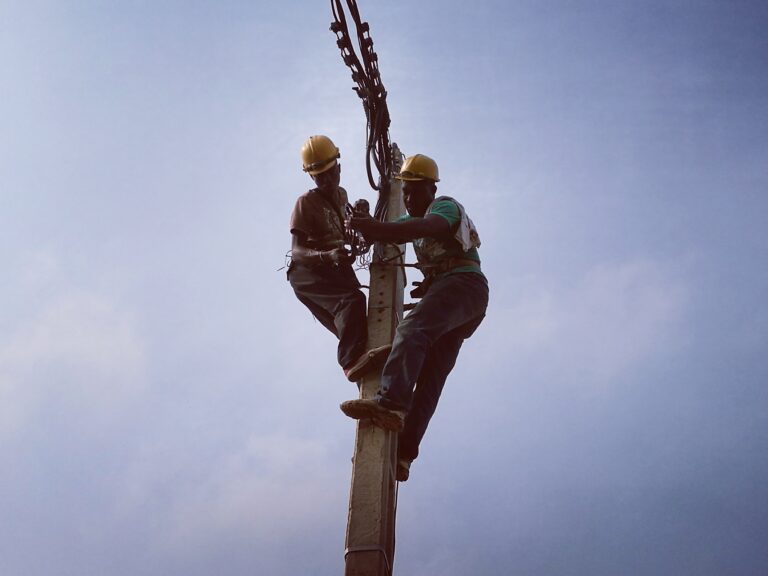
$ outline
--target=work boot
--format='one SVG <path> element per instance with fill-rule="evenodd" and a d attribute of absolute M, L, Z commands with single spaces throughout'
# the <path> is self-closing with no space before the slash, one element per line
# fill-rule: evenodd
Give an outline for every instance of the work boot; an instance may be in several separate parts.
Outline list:
<path fill-rule="evenodd" d="M 403 482 L 407 481 L 409 477 L 409 473 L 412 460 L 404 459 L 398 459 L 396 470 L 396 480 L 399 482 Z"/>
<path fill-rule="evenodd" d="M 341 410 L 349 417 L 358 420 L 371 419 L 375 425 L 388 431 L 399 432 L 403 429 L 405 416 L 404 412 L 386 409 L 376 401 L 371 399 L 357 399 L 343 402 L 340 406 Z"/>
<path fill-rule="evenodd" d="M 356 382 L 362 378 L 370 369 L 386 360 L 392 347 L 390 343 L 383 346 L 369 350 L 363 354 L 355 361 L 350 365 L 344 369 L 345 375 L 350 382 Z"/>

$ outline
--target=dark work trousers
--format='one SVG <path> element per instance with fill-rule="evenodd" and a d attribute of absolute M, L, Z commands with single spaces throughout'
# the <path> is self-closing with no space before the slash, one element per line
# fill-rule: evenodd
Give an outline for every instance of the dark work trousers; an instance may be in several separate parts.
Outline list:
<path fill-rule="evenodd" d="M 316 319 L 339 339 L 337 358 L 342 368 L 346 368 L 366 352 L 367 333 L 366 312 L 366 298 L 360 289 L 360 285 L 351 265 L 321 265 L 309 267 L 293 261 L 288 272 L 288 279 L 298 299 L 309 309 Z"/>
<path fill-rule="evenodd" d="M 431 285 L 426 295 L 398 326 L 390 355 L 383 369 L 381 385 L 377 398 L 383 407 L 407 411 L 404 428 L 399 437 L 398 457 L 413 461 L 418 455 L 419 445 L 436 408 L 446 380 L 454 366 L 463 341 L 472 335 L 485 316 L 489 294 L 487 280 L 480 274 L 468 272 L 439 276 Z"/>

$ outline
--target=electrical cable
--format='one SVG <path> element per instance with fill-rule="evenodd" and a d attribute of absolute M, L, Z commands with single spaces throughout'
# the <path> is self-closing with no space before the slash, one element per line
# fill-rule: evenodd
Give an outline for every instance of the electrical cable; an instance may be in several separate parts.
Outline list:
<path fill-rule="evenodd" d="M 343 61 L 350 68 L 352 79 L 356 85 L 353 89 L 361 99 L 366 117 L 366 169 L 370 186 L 380 194 L 373 215 L 377 220 L 385 221 L 387 216 L 387 204 L 392 174 L 392 147 L 389 134 L 390 117 L 386 101 L 387 93 L 382 83 L 378 65 L 378 57 L 373 48 L 373 40 L 370 35 L 370 25 L 362 21 L 355 0 L 345 0 L 350 15 L 355 27 L 356 42 L 360 55 L 356 51 L 351 37 L 342 0 L 330 0 L 334 19 L 329 29 L 337 35 L 337 45 L 340 49 Z M 374 179 L 373 168 L 378 172 L 378 184 Z"/>

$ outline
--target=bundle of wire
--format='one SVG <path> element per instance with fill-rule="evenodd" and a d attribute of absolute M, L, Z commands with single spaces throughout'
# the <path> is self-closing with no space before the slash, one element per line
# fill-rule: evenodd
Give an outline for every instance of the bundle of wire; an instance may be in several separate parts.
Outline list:
<path fill-rule="evenodd" d="M 330 0 L 335 21 L 331 23 L 331 31 L 337 35 L 337 43 L 344 62 L 352 70 L 352 78 L 356 85 L 354 89 L 362 101 L 367 120 L 366 139 L 366 166 L 369 183 L 379 194 L 373 217 L 382 221 L 386 220 L 388 199 L 392 170 L 392 148 L 389 135 L 390 117 L 386 102 L 387 93 L 383 86 L 378 68 L 378 57 L 374 50 L 368 22 L 362 22 L 355 0 L 345 0 L 355 26 L 357 43 L 360 53 L 360 58 L 356 52 L 349 31 L 342 0 Z M 374 179 L 372 167 L 378 171 L 378 184 Z"/>

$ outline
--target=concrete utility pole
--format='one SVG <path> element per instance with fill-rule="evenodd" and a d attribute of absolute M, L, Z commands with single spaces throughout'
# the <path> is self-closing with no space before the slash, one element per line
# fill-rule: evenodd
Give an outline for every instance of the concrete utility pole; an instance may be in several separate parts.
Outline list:
<path fill-rule="evenodd" d="M 350 495 L 345 557 L 345 576 L 391 576 L 395 547 L 396 471 L 397 434 L 374 426 L 370 420 L 359 420 L 357 428 Z M 368 339 L 369 349 L 391 343 L 403 312 L 403 289 L 405 281 L 403 268 L 391 265 L 398 262 L 398 249 L 391 245 L 377 244 L 370 268 L 368 311 Z M 388 221 L 394 221 L 405 212 L 400 181 L 392 179 L 388 205 Z M 381 369 L 364 377 L 360 384 L 361 398 L 372 398 L 380 386 Z M 402 156 L 397 146 L 393 144 L 393 174 L 398 172 L 402 164 Z"/>

